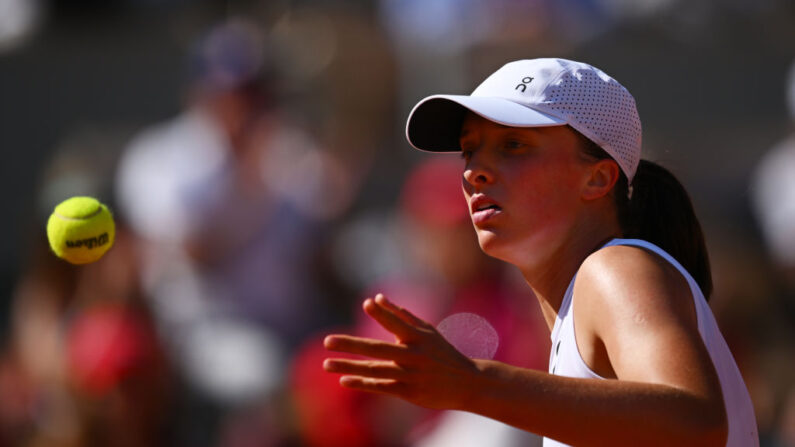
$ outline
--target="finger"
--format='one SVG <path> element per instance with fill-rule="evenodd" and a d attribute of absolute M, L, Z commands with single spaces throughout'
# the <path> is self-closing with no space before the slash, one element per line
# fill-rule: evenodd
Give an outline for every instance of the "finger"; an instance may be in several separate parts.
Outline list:
<path fill-rule="evenodd" d="M 374 299 L 376 303 L 390 310 L 402 319 L 411 325 L 423 328 L 431 328 L 432 325 L 416 316 L 405 308 L 398 306 L 388 299 L 382 294 L 378 293 Z"/>
<path fill-rule="evenodd" d="M 323 364 L 324 370 L 328 372 L 359 376 L 364 377 L 386 379 L 401 379 L 405 377 L 405 370 L 393 362 L 389 361 L 356 360 L 346 359 L 326 359 Z"/>
<path fill-rule="evenodd" d="M 416 327 L 400 318 L 393 310 L 383 305 L 372 299 L 366 299 L 363 305 L 365 312 L 387 330 L 393 334 L 401 341 L 414 341 L 419 335 Z"/>
<path fill-rule="evenodd" d="M 389 395 L 400 396 L 406 386 L 400 381 L 389 379 L 378 379 L 349 375 L 341 377 L 339 382 L 341 386 L 356 390 Z"/>
<path fill-rule="evenodd" d="M 328 350 L 372 357 L 400 362 L 409 360 L 411 354 L 406 346 L 373 339 L 344 335 L 329 335 L 324 340 L 324 346 Z"/>

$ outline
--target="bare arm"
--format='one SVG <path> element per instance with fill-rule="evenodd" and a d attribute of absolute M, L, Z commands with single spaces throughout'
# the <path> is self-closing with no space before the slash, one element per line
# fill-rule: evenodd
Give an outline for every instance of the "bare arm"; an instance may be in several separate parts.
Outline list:
<path fill-rule="evenodd" d="M 354 360 L 328 359 L 324 365 L 327 371 L 342 373 L 341 384 L 350 388 L 393 395 L 425 407 L 455 409 L 473 412 L 574 445 L 725 445 L 727 424 L 717 377 L 695 327 L 684 297 L 657 303 L 656 293 L 671 293 L 671 290 L 651 288 L 646 299 L 621 290 L 638 290 L 634 280 L 644 285 L 661 279 L 653 275 L 668 275 L 647 262 L 655 262 L 648 254 L 636 253 L 640 258 L 628 258 L 626 267 L 635 270 L 635 274 L 618 282 L 618 286 L 606 288 L 597 278 L 614 285 L 617 278 L 605 277 L 602 262 L 591 262 L 592 268 L 584 265 L 577 286 L 577 303 L 590 303 L 581 307 L 587 316 L 577 320 L 591 338 L 606 346 L 604 355 L 619 380 L 596 380 L 561 377 L 491 361 L 467 359 L 446 342 L 431 325 L 419 319 L 380 296 L 364 302 L 365 311 L 396 336 L 396 343 L 391 343 L 346 336 L 328 336 L 326 348 L 368 356 L 380 360 Z M 608 304 L 617 311 L 593 312 Z M 676 284 L 674 293 L 682 292 Z"/>

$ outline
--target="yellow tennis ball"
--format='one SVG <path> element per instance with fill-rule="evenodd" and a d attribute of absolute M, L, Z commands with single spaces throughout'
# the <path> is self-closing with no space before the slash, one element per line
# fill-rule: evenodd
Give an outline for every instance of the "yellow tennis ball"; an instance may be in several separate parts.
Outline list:
<path fill-rule="evenodd" d="M 73 264 L 84 264 L 94 262 L 101 258 L 104 254 L 113 244 L 115 236 L 115 226 L 113 218 L 108 208 L 97 200 L 90 197 L 72 197 L 58 204 L 49 218 L 47 226 L 47 233 L 51 249 L 59 257 Z"/>

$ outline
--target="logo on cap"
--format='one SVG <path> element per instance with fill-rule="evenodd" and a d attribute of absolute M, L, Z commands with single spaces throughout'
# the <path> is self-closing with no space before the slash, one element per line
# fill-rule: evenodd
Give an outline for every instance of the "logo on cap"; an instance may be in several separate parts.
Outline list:
<path fill-rule="evenodd" d="M 525 92 L 527 85 L 535 78 L 528 76 L 523 78 L 520 84 L 516 85 L 515 90 L 519 90 L 521 87 L 521 92 Z"/>

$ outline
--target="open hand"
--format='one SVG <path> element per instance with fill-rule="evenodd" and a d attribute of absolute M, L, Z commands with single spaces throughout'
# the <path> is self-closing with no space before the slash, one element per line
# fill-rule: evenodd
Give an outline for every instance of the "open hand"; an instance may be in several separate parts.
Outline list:
<path fill-rule="evenodd" d="M 340 384 L 345 387 L 365 391 L 392 395 L 425 407 L 439 409 L 460 409 L 465 406 L 466 396 L 478 372 L 477 364 L 456 350 L 433 326 L 387 300 L 383 295 L 379 294 L 373 299 L 366 299 L 363 304 L 364 311 L 372 318 L 395 336 L 395 342 L 391 343 L 373 339 L 344 335 L 328 335 L 323 343 L 328 350 L 348 353 L 374 358 L 362 360 L 331 358 L 325 360 L 323 366 L 327 372 L 341 373 Z"/>

